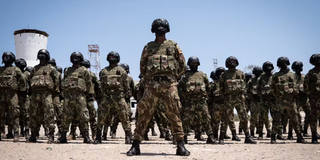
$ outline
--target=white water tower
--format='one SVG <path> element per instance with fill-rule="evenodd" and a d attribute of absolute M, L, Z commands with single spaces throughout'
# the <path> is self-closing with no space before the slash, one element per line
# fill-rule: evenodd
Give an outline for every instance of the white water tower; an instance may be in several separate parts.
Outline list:
<path fill-rule="evenodd" d="M 26 60 L 27 64 L 27 66 L 34 66 L 38 64 L 39 64 L 39 60 L 37 60 L 37 54 L 40 49 L 47 49 L 47 42 L 49 34 L 44 31 L 42 31 L 34 29 L 22 29 L 14 32 L 15 40 L 15 48 L 16 58 L 22 58 Z"/>

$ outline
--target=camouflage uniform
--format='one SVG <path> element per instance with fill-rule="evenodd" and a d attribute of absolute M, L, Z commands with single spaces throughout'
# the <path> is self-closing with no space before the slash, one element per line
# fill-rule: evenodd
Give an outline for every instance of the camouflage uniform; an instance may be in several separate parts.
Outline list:
<path fill-rule="evenodd" d="M 93 139 L 95 137 L 97 128 L 97 123 L 96 119 L 97 117 L 97 113 L 96 109 L 94 105 L 94 101 L 93 99 L 89 101 L 87 101 L 87 106 L 89 113 L 89 115 L 90 119 L 89 119 L 92 135 Z M 94 73 L 90 71 L 91 79 L 92 79 L 92 83 L 94 90 L 94 97 L 96 101 L 97 99 L 98 105 L 102 98 L 102 95 L 101 86 L 100 82 L 97 77 Z M 87 99 L 89 99 L 88 97 Z"/>
<path fill-rule="evenodd" d="M 272 75 L 273 74 L 267 75 L 266 73 L 262 73 L 258 80 L 257 90 L 260 98 L 260 107 L 258 120 L 258 125 L 257 129 L 259 133 L 259 137 L 262 137 L 263 126 L 264 124 L 268 132 L 271 132 L 270 128 L 271 126 L 270 125 L 268 113 L 269 109 L 271 110 L 271 114 L 272 118 L 274 116 L 273 113 L 274 113 L 273 108 L 275 108 L 276 103 L 276 99 L 272 93 L 271 91 Z"/>
<path fill-rule="evenodd" d="M 235 107 L 239 116 L 241 125 L 243 130 L 246 134 L 249 134 L 248 127 L 248 118 L 247 113 L 245 109 L 245 99 L 244 94 L 246 85 L 245 82 L 245 77 L 242 71 L 235 69 L 227 69 L 221 76 L 219 82 L 219 87 L 220 91 L 224 94 L 225 99 L 224 104 L 226 108 L 225 113 L 221 116 L 224 118 L 225 124 L 222 124 L 221 129 L 221 134 L 226 132 L 227 126 L 230 122 L 230 117 L 233 112 L 234 107 Z"/>
<path fill-rule="evenodd" d="M 275 116 L 273 116 L 272 134 L 275 134 L 282 130 L 281 115 L 283 114 L 284 110 L 285 109 L 286 109 L 290 120 L 292 120 L 292 124 L 294 129 L 297 134 L 301 134 L 300 124 L 298 120 L 297 113 L 297 108 L 295 98 L 294 96 L 298 93 L 296 80 L 293 72 L 291 72 L 288 68 L 285 72 L 280 71 L 278 72 L 273 75 L 272 80 L 272 84 L 271 86 L 272 92 L 276 98 L 276 104 L 273 109 L 272 107 L 271 109 L 271 113 Z"/>
<path fill-rule="evenodd" d="M 113 116 L 118 115 L 120 120 L 121 120 L 122 126 L 126 134 L 126 136 L 131 135 L 131 126 L 128 115 L 128 108 L 127 104 L 125 100 L 125 94 L 128 90 L 128 77 L 126 71 L 122 67 L 118 66 L 113 67 L 109 66 L 103 69 L 102 69 L 99 75 L 100 77 L 101 86 L 103 95 L 102 100 L 98 108 L 98 114 L 97 129 L 100 133 L 104 124 L 107 128 L 110 124 Z"/>
<path fill-rule="evenodd" d="M 137 108 L 138 110 L 139 116 L 136 128 L 134 134 L 134 139 L 142 142 L 147 125 L 152 118 L 155 109 L 161 105 L 164 109 L 166 113 L 167 118 L 170 120 L 175 140 L 179 141 L 183 140 L 184 134 L 180 117 L 180 111 L 181 105 L 176 84 L 177 86 L 177 78 L 185 72 L 186 68 L 185 59 L 182 52 L 177 44 L 171 40 L 166 40 L 162 43 L 150 42 L 144 47 L 144 50 L 141 56 L 140 67 L 140 72 L 145 79 L 145 91 L 142 98 L 138 104 Z"/>
<path fill-rule="evenodd" d="M 38 132 L 42 123 L 44 127 L 49 127 L 49 134 L 53 136 L 55 130 L 54 115 L 54 110 L 53 103 L 52 94 L 56 92 L 58 87 L 59 78 L 58 73 L 54 67 L 50 64 L 42 65 L 36 65 L 32 71 L 30 76 L 31 80 L 31 89 L 32 91 L 30 105 L 30 110 L 29 114 L 30 118 L 30 127 L 32 132 Z"/>
<path fill-rule="evenodd" d="M 29 115 L 30 97 L 30 90 L 29 92 L 30 84 L 30 72 L 25 70 L 23 73 L 24 78 L 26 81 L 26 91 L 19 94 L 18 97 L 19 98 L 20 114 L 19 120 L 20 128 L 23 129 L 24 127 L 25 131 L 21 130 L 21 134 L 22 133 L 24 133 L 27 137 L 28 139 L 29 125 Z M 26 132 L 28 133 L 25 133 Z"/>
<path fill-rule="evenodd" d="M 64 77 L 62 81 L 63 97 L 64 96 L 62 117 L 61 132 L 64 133 L 68 132 L 70 123 L 74 120 L 79 122 L 79 126 L 82 130 L 83 134 L 88 134 L 89 126 L 88 127 L 89 116 L 89 112 L 87 106 L 87 95 L 94 95 L 90 72 L 83 66 L 77 68 L 73 67 L 69 67 L 65 69 L 64 73 Z M 83 135 L 86 136 L 88 135 Z"/>
<path fill-rule="evenodd" d="M 304 82 L 304 91 L 308 96 L 310 103 L 311 107 L 310 118 L 310 126 L 312 133 L 312 143 L 317 143 L 316 137 L 313 136 L 316 136 L 317 128 L 317 121 L 320 115 L 320 71 L 315 68 L 314 68 L 310 70 L 309 71 L 305 77 Z"/>
<path fill-rule="evenodd" d="M 206 100 L 208 96 L 207 95 L 207 91 L 209 91 L 209 81 L 206 75 L 202 71 L 194 72 L 191 71 L 186 73 L 185 75 L 179 82 L 178 88 L 181 89 L 182 93 L 180 94 L 184 97 L 185 103 L 183 104 L 182 113 L 182 118 L 184 134 L 186 136 L 190 130 L 190 126 L 198 127 L 200 126 L 204 127 L 205 130 L 208 136 L 209 135 L 213 134 L 213 132 L 210 124 L 211 120 L 211 117 L 209 113 L 207 104 Z"/>
<path fill-rule="evenodd" d="M 57 125 L 59 133 L 61 130 L 61 123 L 62 109 L 62 105 L 60 100 L 61 90 L 62 90 L 61 88 L 61 84 L 62 76 L 60 72 L 57 72 L 59 78 L 58 79 L 58 86 L 59 90 L 56 91 L 58 92 L 53 93 L 52 98 L 53 96 L 53 103 L 54 109 L 56 120 Z"/>
<path fill-rule="evenodd" d="M 7 66 L 9 67 L 2 66 L 4 67 L 0 67 L 0 92 L 1 90 L 0 99 L 0 125 L 1 132 L 4 132 L 5 118 L 5 108 L 8 107 L 8 111 L 7 116 L 8 114 L 11 119 L 11 124 L 12 124 L 15 135 L 19 133 L 19 117 L 20 113 L 19 106 L 18 93 L 22 91 L 23 92 L 27 91 L 26 90 L 26 82 L 22 72 L 21 71 L 18 67 L 14 66 Z M 9 132 L 13 132 L 11 131 L 9 130 Z"/>

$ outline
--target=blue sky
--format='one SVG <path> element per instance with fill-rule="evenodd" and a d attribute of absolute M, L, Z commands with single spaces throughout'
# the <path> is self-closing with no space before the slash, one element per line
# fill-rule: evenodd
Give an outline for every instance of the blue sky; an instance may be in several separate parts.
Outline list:
<path fill-rule="evenodd" d="M 261 66 L 264 61 L 271 61 L 276 65 L 277 58 L 281 56 L 287 56 L 291 62 L 298 60 L 304 62 L 304 74 L 312 67 L 309 63 L 309 57 L 315 53 L 320 53 L 320 1 L 316 0 L 211 0 L 196 1 L 180 0 L 143 1 L 121 0 L 116 1 L 102 0 L 57 0 L 53 1 L 33 0 L 8 0 L 0 2 L 0 8 L 2 12 L 0 19 L 1 24 L 0 53 L 7 51 L 15 52 L 13 31 L 26 28 L 44 30 L 49 34 L 48 41 L 48 49 L 57 62 L 58 66 L 65 67 L 72 66 L 68 59 L 73 51 L 80 51 L 88 59 L 88 44 L 96 44 L 100 45 L 101 61 L 101 68 L 107 66 L 106 55 L 111 51 L 117 51 L 121 57 L 121 62 L 129 64 L 133 78 L 138 80 L 140 56 L 144 45 L 148 42 L 154 40 L 154 36 L 150 30 L 152 21 L 157 18 L 165 18 L 170 22 L 171 32 L 167 34 L 167 38 L 176 41 L 184 53 L 186 60 L 191 56 L 198 56 L 201 63 L 199 69 L 208 74 L 213 70 L 213 58 L 218 59 L 218 66 L 224 66 L 225 59 L 229 56 L 236 56 L 240 61 L 239 69 L 243 69 L 248 65 L 257 65 Z"/>

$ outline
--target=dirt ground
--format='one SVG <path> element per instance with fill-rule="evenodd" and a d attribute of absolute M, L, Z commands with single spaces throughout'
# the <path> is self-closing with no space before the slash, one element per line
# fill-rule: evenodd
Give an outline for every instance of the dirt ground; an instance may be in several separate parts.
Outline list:
<path fill-rule="evenodd" d="M 205 141 L 195 141 L 193 132 L 189 137 L 189 143 L 185 146 L 192 154 L 188 157 L 175 156 L 176 147 L 172 142 L 161 139 L 157 136 L 151 136 L 151 132 L 149 132 L 150 141 L 143 141 L 140 147 L 142 152 L 140 156 L 134 156 L 130 157 L 126 156 L 126 153 L 129 149 L 131 145 L 124 144 L 124 132 L 119 125 L 116 139 L 112 139 L 108 136 L 108 140 L 98 145 L 82 143 L 83 139 L 81 138 L 71 141 L 67 144 L 46 144 L 46 137 L 42 136 L 44 135 L 43 129 L 40 133 L 39 143 L 25 143 L 25 139 L 21 137 L 19 143 L 13 143 L 11 139 L 4 139 L 0 143 L 0 160 L 27 160 L 44 159 L 49 160 L 54 159 L 69 160 L 114 159 L 141 159 L 145 160 L 170 159 L 188 159 L 192 160 L 211 159 L 223 159 L 227 160 L 232 159 L 258 159 L 282 159 L 306 159 L 311 160 L 315 159 L 320 160 L 320 145 L 311 144 L 311 137 L 305 137 L 309 144 L 297 144 L 295 140 L 284 140 L 286 141 L 277 140 L 278 144 L 272 145 L 270 143 L 270 137 L 260 141 L 256 145 L 248 144 L 244 144 L 244 135 L 239 135 L 242 141 L 238 142 L 229 140 L 225 140 L 225 145 L 213 145 L 205 144 Z M 159 132 L 157 129 L 156 131 L 159 136 Z M 132 127 L 134 128 L 134 123 L 132 123 Z M 229 130 L 228 132 L 229 136 L 231 134 Z M 238 122 L 235 123 L 238 127 Z"/>

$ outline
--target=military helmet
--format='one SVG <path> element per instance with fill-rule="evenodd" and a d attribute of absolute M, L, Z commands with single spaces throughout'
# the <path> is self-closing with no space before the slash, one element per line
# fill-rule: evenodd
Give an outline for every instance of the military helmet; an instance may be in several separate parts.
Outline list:
<path fill-rule="evenodd" d="M 273 63 L 272 63 L 268 61 L 267 61 L 263 63 L 262 67 L 264 72 L 269 72 L 273 70 L 274 68 Z"/>
<path fill-rule="evenodd" d="M 236 57 L 232 56 L 231 56 L 227 58 L 225 62 L 225 66 L 228 68 L 232 67 L 231 66 L 230 60 L 231 61 L 233 60 L 236 61 L 236 66 L 233 67 L 235 67 L 239 65 L 238 59 Z"/>
<path fill-rule="evenodd" d="M 288 67 L 290 64 L 290 62 L 288 58 L 286 57 L 279 57 L 277 60 L 277 66 L 280 67 L 281 63 L 285 63 Z"/>
<path fill-rule="evenodd" d="M 252 74 L 250 73 L 245 73 L 246 82 L 247 82 L 252 78 Z"/>
<path fill-rule="evenodd" d="M 33 69 L 33 67 L 31 66 L 27 66 L 25 69 L 26 71 L 31 72 Z"/>
<path fill-rule="evenodd" d="M 4 52 L 2 56 L 2 61 L 3 59 L 2 63 L 4 63 L 4 58 L 5 56 L 9 56 L 10 58 L 9 59 L 11 60 L 7 61 L 12 63 L 15 62 L 16 58 L 14 54 L 11 52 Z"/>
<path fill-rule="evenodd" d="M 217 79 L 218 78 L 219 78 L 222 73 L 225 72 L 225 68 L 223 67 L 218 67 L 215 71 Z"/>
<path fill-rule="evenodd" d="M 56 62 L 54 58 L 50 58 L 48 62 L 46 63 L 50 64 L 55 67 L 56 66 Z"/>
<path fill-rule="evenodd" d="M 85 67 L 86 68 L 90 68 L 91 66 L 91 64 L 89 60 L 88 59 L 84 59 L 80 64 L 80 65 Z"/>
<path fill-rule="evenodd" d="M 15 60 L 15 65 L 20 68 L 25 68 L 27 65 L 26 61 L 22 58 L 19 58 Z"/>
<path fill-rule="evenodd" d="M 115 61 L 117 63 L 121 62 L 120 61 L 120 56 L 117 52 L 113 51 L 112 51 L 108 53 L 107 57 L 107 61 L 111 62 L 109 61 Z"/>
<path fill-rule="evenodd" d="M 320 65 L 320 54 L 313 54 L 310 58 L 309 60 L 310 64 L 315 65 Z"/>
<path fill-rule="evenodd" d="M 128 64 L 124 63 L 122 63 L 119 65 L 127 71 L 127 73 L 130 73 L 130 70 L 128 69 L 130 69 Z"/>
<path fill-rule="evenodd" d="M 294 69 L 294 71 L 297 70 L 302 71 L 303 65 L 304 64 L 300 61 L 294 61 L 291 67 L 293 71 Z"/>
<path fill-rule="evenodd" d="M 45 54 L 46 55 L 46 59 L 49 60 L 50 58 L 50 54 L 48 50 L 44 49 L 41 49 L 38 51 L 37 58 L 40 59 L 39 56 L 41 54 Z"/>
<path fill-rule="evenodd" d="M 70 57 L 70 62 L 75 63 L 81 62 L 80 63 L 84 60 L 84 58 L 81 52 L 73 52 Z"/>
<path fill-rule="evenodd" d="M 216 79 L 216 75 L 215 71 L 212 71 L 210 74 L 210 78 L 215 79 Z"/>
<path fill-rule="evenodd" d="M 60 66 L 56 66 L 56 70 L 60 73 L 62 74 L 62 68 Z"/>
<path fill-rule="evenodd" d="M 198 57 L 194 56 L 190 57 L 189 58 L 187 64 L 189 67 L 191 63 L 194 62 L 198 63 L 199 66 L 200 64 L 200 62 Z"/>
<path fill-rule="evenodd" d="M 155 19 L 152 24 L 151 31 L 153 33 L 162 34 L 166 34 L 164 33 L 170 32 L 170 28 L 169 23 L 166 19 L 160 18 L 162 19 Z"/>
<path fill-rule="evenodd" d="M 262 71 L 263 72 L 261 67 L 257 66 L 253 68 L 252 73 L 252 74 L 257 75 L 261 75 Z"/>

